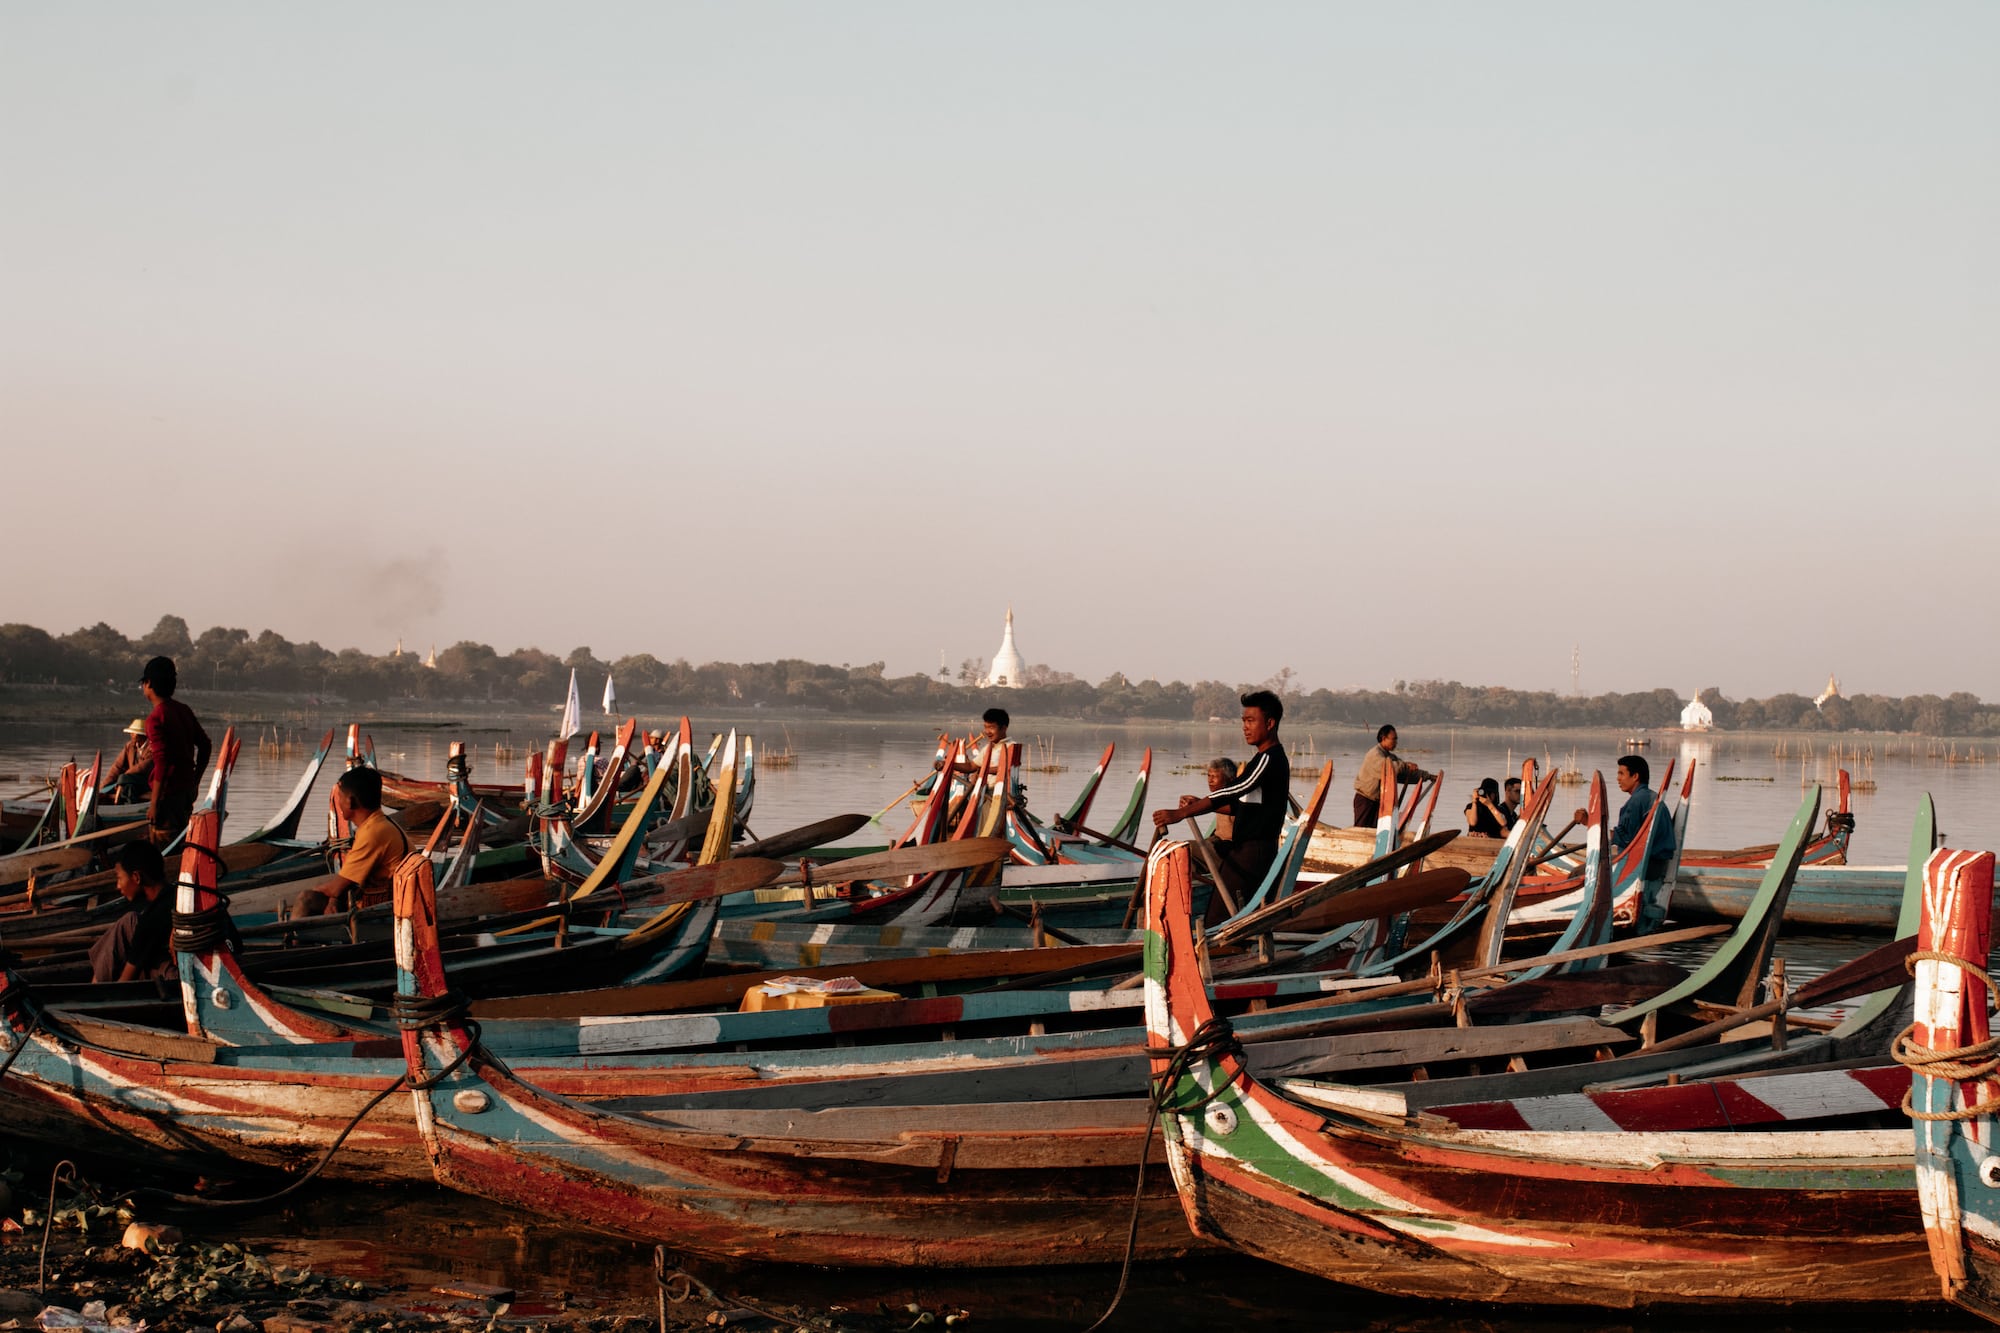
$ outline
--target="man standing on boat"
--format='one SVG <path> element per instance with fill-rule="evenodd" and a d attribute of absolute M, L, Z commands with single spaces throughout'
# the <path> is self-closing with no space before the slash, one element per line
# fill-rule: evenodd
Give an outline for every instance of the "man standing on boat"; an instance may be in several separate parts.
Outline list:
<path fill-rule="evenodd" d="M 1647 760 L 1636 754 L 1628 754 L 1617 761 L 1616 784 L 1626 796 L 1611 834 L 1614 856 L 1622 854 L 1637 836 L 1658 798 L 1649 785 L 1650 774 Z M 1674 848 L 1674 835 L 1671 823 L 1664 810 L 1648 843 L 1644 873 L 1646 880 L 1663 879 Z M 1578 810 L 1575 821 L 1580 824 L 1587 820 L 1587 811 Z"/>
<path fill-rule="evenodd" d="M 154 707 L 143 723 L 150 757 L 149 838 L 155 846 L 165 846 L 181 834 L 192 814 L 201 778 L 211 756 L 212 742 L 189 707 L 174 698 L 177 688 L 177 672 L 173 659 L 158 655 L 145 663 L 140 681 L 145 699 Z"/>
<path fill-rule="evenodd" d="M 1244 894 L 1262 881 L 1275 859 L 1290 797 L 1290 760 L 1277 734 L 1283 713 L 1282 700 L 1271 690 L 1257 690 L 1241 695 L 1243 737 L 1255 752 L 1234 779 L 1212 789 L 1206 796 L 1183 795 L 1175 808 L 1157 810 L 1152 817 L 1156 831 L 1162 834 L 1171 823 L 1218 811 L 1233 817 L 1229 838 L 1213 842 L 1228 889 L 1240 903 Z"/>
<path fill-rule="evenodd" d="M 1363 760 L 1354 784 L 1353 814 L 1355 827 L 1374 828 L 1380 816 L 1380 802 L 1384 765 L 1391 765 L 1399 782 L 1408 783 L 1420 782 L 1433 776 L 1412 763 L 1403 760 L 1394 753 L 1398 737 L 1394 724 L 1385 724 L 1378 729 L 1375 745 Z"/>
<path fill-rule="evenodd" d="M 352 841 L 336 874 L 312 882 L 300 891 L 294 906 L 294 916 L 310 916 L 385 903 L 391 898 L 395 871 L 410 849 L 405 833 L 381 811 L 381 777 L 378 769 L 358 766 L 340 775 L 332 796 L 338 814 L 353 825 Z"/>

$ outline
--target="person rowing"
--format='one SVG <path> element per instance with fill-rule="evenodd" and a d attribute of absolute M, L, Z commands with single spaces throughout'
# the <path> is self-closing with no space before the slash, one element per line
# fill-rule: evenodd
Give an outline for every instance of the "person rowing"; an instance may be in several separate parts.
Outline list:
<path fill-rule="evenodd" d="M 1233 779 L 1213 788 L 1204 796 L 1184 795 L 1174 808 L 1155 811 L 1152 818 L 1156 831 L 1162 833 L 1173 823 L 1216 811 L 1233 816 L 1228 838 L 1212 840 L 1225 886 L 1239 903 L 1247 890 L 1259 884 L 1275 860 L 1290 795 L 1290 764 L 1278 733 L 1284 711 L 1281 699 L 1271 690 L 1256 690 L 1241 695 L 1243 738 L 1255 753 Z"/>
<path fill-rule="evenodd" d="M 1401 759 L 1395 752 L 1398 737 L 1394 724 L 1385 724 L 1378 729 L 1375 745 L 1363 760 L 1355 780 L 1353 806 L 1354 826 L 1373 828 L 1381 815 L 1380 800 L 1384 764 L 1392 765 L 1398 781 L 1402 783 L 1420 782 L 1432 776 L 1413 763 Z"/>

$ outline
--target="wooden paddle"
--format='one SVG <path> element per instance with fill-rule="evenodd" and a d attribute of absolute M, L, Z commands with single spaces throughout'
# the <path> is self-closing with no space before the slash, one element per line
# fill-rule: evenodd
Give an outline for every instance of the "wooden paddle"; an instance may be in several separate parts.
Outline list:
<path fill-rule="evenodd" d="M 787 867 L 782 861 L 768 858 L 733 856 L 726 860 L 630 879 L 615 890 L 606 890 L 595 906 L 608 906 L 607 900 L 619 893 L 629 905 L 662 906 L 751 891 L 766 886 L 779 879 Z"/>
<path fill-rule="evenodd" d="M 1550 838 L 1550 849 L 1531 860 L 1527 868 L 1532 869 L 1555 857 L 1575 851 L 1576 847 L 1564 847 L 1561 842 L 1562 838 L 1580 822 L 1572 818 L 1563 828 Z"/>
<path fill-rule="evenodd" d="M 983 866 L 1005 859 L 1011 846 L 1003 836 L 965 839 L 890 850 L 815 866 L 810 873 L 795 868 L 778 877 L 774 882 L 780 886 L 805 883 L 809 877 L 813 883 L 838 883 L 895 878 Z"/>
<path fill-rule="evenodd" d="M 145 836 L 148 831 L 147 821 L 142 819 L 106 828 L 57 843 L 0 856 L 0 885 L 23 883 L 33 874 L 72 869 L 88 864 L 97 850 Z"/>
<path fill-rule="evenodd" d="M 1383 857 L 1348 871 L 1322 883 L 1302 888 L 1287 898 L 1265 907 L 1218 933 L 1214 940 L 1224 942 L 1281 928 L 1295 915 L 1305 911 L 1325 899 L 1346 893 L 1375 879 L 1384 878 L 1405 866 L 1424 859 L 1457 837 L 1459 830 L 1443 830 L 1396 849 Z"/>
<path fill-rule="evenodd" d="M 1201 856 L 1213 880 L 1214 890 L 1221 898 L 1230 916 L 1237 914 L 1242 908 L 1226 881 L 1222 867 L 1209 838 L 1202 835 L 1196 825 L 1191 842 Z M 1188 822 L 1194 827 L 1194 817 L 1190 816 Z"/>
<path fill-rule="evenodd" d="M 869 823 L 868 818 L 855 814 L 841 814 L 735 847 L 732 854 L 738 856 L 784 859 L 797 853 L 838 841 L 854 834 Z"/>
<path fill-rule="evenodd" d="M 1473 877 L 1461 867 L 1444 867 L 1361 887 L 1330 897 L 1322 897 L 1284 918 L 1285 929 L 1303 933 L 1320 933 L 1351 922 L 1393 916 L 1449 900 L 1465 892 Z M 1262 934 L 1275 928 L 1266 924 L 1254 932 Z M 1289 908 L 1293 900 L 1285 900 L 1273 908 Z M 1231 931 L 1229 939 L 1242 938 L 1242 930 Z"/>

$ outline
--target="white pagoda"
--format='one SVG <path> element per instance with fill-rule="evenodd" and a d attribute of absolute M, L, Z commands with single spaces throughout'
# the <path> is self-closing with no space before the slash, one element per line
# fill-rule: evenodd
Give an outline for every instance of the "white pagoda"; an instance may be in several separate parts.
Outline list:
<path fill-rule="evenodd" d="M 1010 605 L 1006 617 L 1002 643 L 993 658 L 989 670 L 980 683 L 984 686 L 1007 688 L 1021 688 L 1025 683 L 1024 678 L 1026 666 L 1014 642 L 1014 616 Z"/>
<path fill-rule="evenodd" d="M 1694 732 L 1705 732 L 1713 727 L 1713 715 L 1711 710 L 1701 702 L 1698 689 L 1689 703 L 1682 711 L 1680 716 L 1681 726 L 1684 730 Z"/>

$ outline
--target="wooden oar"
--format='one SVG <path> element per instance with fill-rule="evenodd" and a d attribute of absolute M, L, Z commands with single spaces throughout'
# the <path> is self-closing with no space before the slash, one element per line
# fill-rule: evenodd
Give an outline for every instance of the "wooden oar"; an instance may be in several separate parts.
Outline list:
<path fill-rule="evenodd" d="M 1444 830 L 1391 851 L 1388 855 L 1355 868 L 1322 883 L 1303 888 L 1289 897 L 1260 909 L 1240 922 L 1232 923 L 1214 937 L 1219 943 L 1281 928 L 1285 922 L 1328 898 L 1349 892 L 1375 879 L 1384 878 L 1405 866 L 1424 859 L 1457 837 L 1458 830 Z"/>
<path fill-rule="evenodd" d="M 1007 839 L 998 837 L 964 839 L 897 849 L 830 862 L 807 871 L 795 868 L 773 881 L 780 886 L 805 883 L 809 877 L 813 883 L 838 883 L 895 878 L 983 866 L 1006 858 L 1010 845 Z"/>
<path fill-rule="evenodd" d="M 784 859 L 802 851 L 836 842 L 857 832 L 870 821 L 859 814 L 841 814 L 759 840 L 741 844 L 734 848 L 732 854 L 738 856 Z"/>
<path fill-rule="evenodd" d="M 1646 1053 L 1669 1051 L 1702 1044 L 1732 1029 L 1796 1008 L 1810 1008 L 1899 985 L 1907 978 L 1906 961 L 1917 945 L 1913 935 L 1874 949 L 1787 994 L 1736 1012 L 1702 1026 L 1644 1047 Z"/>
<path fill-rule="evenodd" d="M 1221 865 L 1210 840 L 1201 834 L 1194 822 L 1194 817 L 1190 816 L 1188 822 L 1194 829 L 1194 836 L 1191 841 L 1201 856 L 1214 882 L 1214 890 L 1222 899 L 1230 916 L 1236 915 L 1241 909 L 1241 905 L 1228 885 Z"/>
<path fill-rule="evenodd" d="M 1527 868 L 1531 869 L 1556 856 L 1576 850 L 1575 848 L 1564 848 L 1561 844 L 1561 839 L 1580 822 L 1573 818 L 1563 828 L 1550 838 L 1550 850 L 1531 860 Z"/>
<path fill-rule="evenodd" d="M 631 879 L 604 895 L 609 898 L 621 893 L 627 904 L 649 906 L 673 904 L 745 892 L 764 887 L 778 880 L 787 868 L 782 861 L 768 858 L 733 856 L 726 860 Z"/>
<path fill-rule="evenodd" d="M 124 824 L 120 824 L 59 842 L 0 856 L 0 885 L 23 883 L 32 875 L 76 868 L 88 864 L 97 850 L 145 836 L 149 826 L 143 818 Z"/>
<path fill-rule="evenodd" d="M 1321 933 L 1351 922 L 1394 916 L 1450 900 L 1465 892 L 1473 877 L 1461 867 L 1444 867 L 1357 888 L 1329 898 L 1321 898 L 1286 919 L 1288 930 Z M 1241 930 L 1231 932 L 1230 939 L 1242 938 Z M 1273 928 L 1267 925 L 1254 932 L 1261 934 Z M 1290 900 L 1274 906 L 1290 907 Z"/>
<path fill-rule="evenodd" d="M 282 857 L 298 855 L 305 849 L 284 847 L 260 843 L 242 843 L 224 845 L 218 853 L 226 872 L 238 872 L 258 868 Z M 68 904 L 79 898 L 108 890 L 114 885 L 115 871 L 107 870 L 71 879 L 51 887 L 44 892 L 42 900 L 46 905 Z M 12 919 L 11 913 L 0 913 L 0 924 Z"/>

